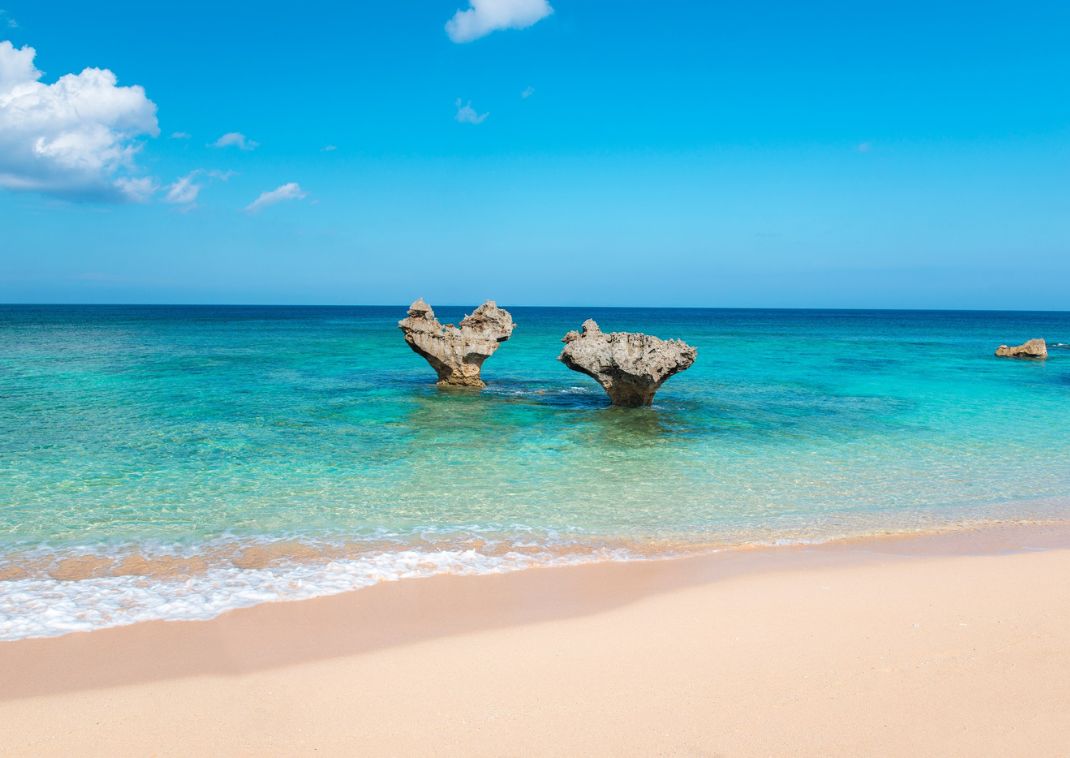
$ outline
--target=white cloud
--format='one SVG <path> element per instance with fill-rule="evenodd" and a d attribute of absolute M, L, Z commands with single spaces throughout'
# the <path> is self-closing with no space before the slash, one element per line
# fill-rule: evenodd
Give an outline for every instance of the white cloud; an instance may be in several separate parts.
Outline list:
<path fill-rule="evenodd" d="M 244 209 L 248 212 L 253 213 L 265 207 L 289 200 L 296 200 L 305 198 L 308 195 L 301 189 L 300 185 L 294 182 L 290 182 L 282 185 L 275 189 L 261 193 L 256 200 L 255 200 Z"/>
<path fill-rule="evenodd" d="M 14 29 L 18 28 L 19 25 L 15 19 L 5 9 L 0 9 L 0 25 L 6 26 L 7 28 Z"/>
<path fill-rule="evenodd" d="M 167 186 L 164 200 L 169 203 L 184 206 L 185 211 L 193 208 L 205 183 L 203 179 L 214 179 L 225 182 L 231 178 L 235 172 L 214 170 L 195 169 L 186 175 L 177 179 L 171 184 Z"/>
<path fill-rule="evenodd" d="M 329 144 L 320 149 L 324 152 L 333 152 L 337 150 L 337 145 Z"/>
<path fill-rule="evenodd" d="M 455 120 L 460 123 L 475 124 L 480 124 L 489 116 L 489 112 L 480 114 L 471 106 L 471 102 L 464 103 L 459 97 L 455 102 L 456 109 Z"/>
<path fill-rule="evenodd" d="M 873 147 L 872 143 L 868 142 L 859 143 L 856 147 L 856 151 L 860 153 L 868 153 L 872 151 Z"/>
<path fill-rule="evenodd" d="M 66 74 L 50 85 L 40 82 L 42 74 L 33 63 L 37 51 L 30 47 L 15 48 L 10 41 L 0 41 L 0 187 L 41 192 L 79 199 L 143 201 L 156 190 L 152 179 L 132 177 L 138 170 L 134 160 L 140 148 L 136 137 L 159 134 L 155 105 L 140 86 L 118 86 L 115 74 L 108 69 L 86 68 L 79 74 Z"/>
<path fill-rule="evenodd" d="M 201 173 L 198 169 L 184 176 L 179 178 L 175 182 L 168 186 L 164 201 L 174 204 L 188 205 L 195 202 L 204 185 L 195 181 L 196 177 Z"/>
<path fill-rule="evenodd" d="M 159 187 L 155 179 L 148 177 L 135 178 L 125 177 L 120 177 L 115 180 L 115 184 L 121 191 L 125 199 L 135 202 L 145 202 L 154 194 L 158 191 Z"/>
<path fill-rule="evenodd" d="M 237 132 L 231 132 L 223 135 L 216 140 L 211 146 L 217 148 L 236 147 L 240 150 L 245 151 L 252 151 L 258 147 L 259 143 L 248 138 L 244 134 Z"/>
<path fill-rule="evenodd" d="M 535 93 L 535 89 L 531 86 L 527 86 L 521 93 L 521 97 L 524 99 L 528 99 Z"/>
<path fill-rule="evenodd" d="M 187 140 L 193 136 L 189 133 L 181 131 L 174 131 L 170 136 L 171 139 L 182 140 Z"/>
<path fill-rule="evenodd" d="M 547 0 L 469 0 L 469 8 L 457 11 L 445 26 L 449 38 L 456 43 L 466 43 L 484 36 L 494 31 L 504 29 L 520 29 L 528 27 L 553 13 L 553 9 Z"/>

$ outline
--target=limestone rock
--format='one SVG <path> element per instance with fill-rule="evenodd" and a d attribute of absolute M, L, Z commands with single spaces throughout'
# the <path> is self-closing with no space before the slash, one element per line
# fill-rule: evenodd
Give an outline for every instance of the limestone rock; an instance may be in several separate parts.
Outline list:
<path fill-rule="evenodd" d="M 1044 339 L 1032 339 L 1020 345 L 1014 346 L 1000 345 L 995 353 L 996 356 L 1001 357 L 1046 358 L 1048 354 L 1046 343 Z"/>
<path fill-rule="evenodd" d="M 582 324 L 582 332 L 569 331 L 563 339 L 565 347 L 558 358 L 569 368 L 591 376 L 605 389 L 614 405 L 634 407 L 651 404 L 655 393 L 668 378 L 692 365 L 697 355 L 697 349 L 679 340 L 663 340 L 646 334 L 625 332 L 603 333 L 595 321 L 589 319 Z"/>
<path fill-rule="evenodd" d="M 443 325 L 438 322 L 432 309 L 423 299 L 418 299 L 408 308 L 408 316 L 397 324 L 404 334 L 404 339 L 413 351 L 425 358 L 438 374 L 438 385 L 478 387 L 485 387 L 479 373 L 483 362 L 498 349 L 499 345 L 510 337 L 515 327 L 511 315 L 505 310 L 498 307 L 494 301 L 487 301 L 460 322 L 460 328 L 451 324 Z"/>

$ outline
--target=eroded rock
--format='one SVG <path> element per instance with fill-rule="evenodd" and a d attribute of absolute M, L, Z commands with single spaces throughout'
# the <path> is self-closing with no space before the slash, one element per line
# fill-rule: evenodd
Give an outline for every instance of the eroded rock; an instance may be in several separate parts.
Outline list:
<path fill-rule="evenodd" d="M 397 324 L 404 334 L 405 341 L 413 351 L 425 358 L 438 374 L 438 385 L 477 387 L 486 386 L 480 376 L 482 363 L 498 349 L 499 345 L 510 337 L 515 327 L 511 315 L 492 301 L 487 301 L 460 322 L 460 328 L 451 324 L 443 325 L 438 322 L 432 309 L 423 299 L 418 299 L 408 308 L 408 316 Z"/>
<path fill-rule="evenodd" d="M 995 352 L 995 356 L 1002 357 L 1046 358 L 1048 354 L 1047 347 L 1045 340 L 1040 338 L 1030 340 L 1020 345 L 1014 346 L 1000 345 Z"/>
<path fill-rule="evenodd" d="M 557 358 L 571 369 L 591 376 L 604 388 L 614 405 L 634 407 L 651 404 L 656 392 L 665 381 L 675 374 L 690 367 L 696 359 L 697 349 L 679 340 L 664 340 L 646 334 L 623 332 L 603 333 L 594 320 L 589 319 L 582 324 L 582 332 L 569 331 L 563 339 L 565 347 Z"/>

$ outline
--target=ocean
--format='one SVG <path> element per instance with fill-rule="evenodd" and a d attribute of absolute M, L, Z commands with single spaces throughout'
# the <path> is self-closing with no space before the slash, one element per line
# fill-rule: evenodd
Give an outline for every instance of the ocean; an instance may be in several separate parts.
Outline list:
<path fill-rule="evenodd" d="M 599 560 L 634 560 L 751 544 L 779 544 L 962 527 L 991 522 L 1063 519 L 1070 515 L 1070 313 L 568 308 L 509 307 L 518 325 L 512 337 L 483 365 L 484 391 L 438 389 L 432 369 L 406 346 L 396 325 L 406 307 L 0 306 L 0 639 L 46 636 L 154 619 L 201 619 L 254 603 L 330 594 L 389 580 L 442 573 L 484 573 Z M 613 409 L 600 386 L 556 361 L 564 334 L 593 316 L 605 331 L 634 330 L 687 341 L 699 349 L 696 365 L 666 382 L 651 408 Z M 1045 362 L 996 358 L 996 346 L 1047 338 L 1051 355 Z M 433 305 L 442 323 L 460 321 L 467 309 Z"/>

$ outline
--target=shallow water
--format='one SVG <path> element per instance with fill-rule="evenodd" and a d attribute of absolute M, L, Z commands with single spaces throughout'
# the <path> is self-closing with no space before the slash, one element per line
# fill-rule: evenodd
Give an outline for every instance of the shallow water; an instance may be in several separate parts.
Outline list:
<path fill-rule="evenodd" d="M 440 572 L 497 571 L 555 562 L 637 557 L 741 543 L 811 540 L 884 531 L 941 528 L 974 521 L 1061 518 L 1070 511 L 1070 313 L 1031 313 L 513 308 L 518 331 L 484 366 L 484 392 L 438 390 L 430 368 L 406 347 L 396 326 L 405 308 L 108 307 L 0 306 L 0 640 L 151 619 L 208 617 L 232 607 L 284 597 L 306 597 L 394 578 Z M 685 339 L 699 349 L 697 365 L 667 382 L 648 409 L 613 409 L 596 383 L 556 362 L 561 336 L 592 316 L 607 330 L 636 330 Z M 1058 344 L 1043 362 L 993 358 L 994 347 L 1039 336 Z M 464 310 L 439 307 L 440 320 L 458 322 Z"/>

